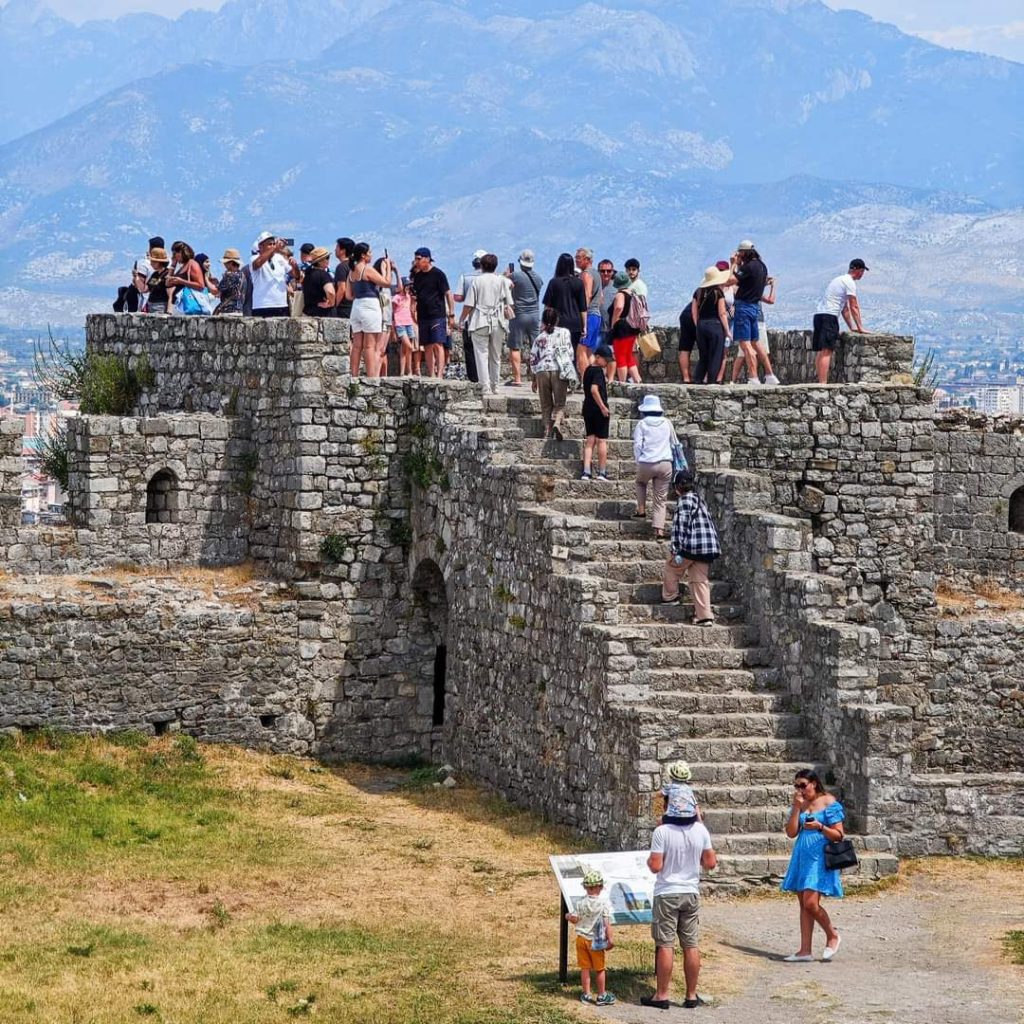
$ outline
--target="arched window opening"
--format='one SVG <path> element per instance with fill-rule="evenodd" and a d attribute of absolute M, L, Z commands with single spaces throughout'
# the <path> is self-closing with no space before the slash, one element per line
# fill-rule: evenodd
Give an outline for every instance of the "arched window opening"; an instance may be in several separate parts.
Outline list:
<path fill-rule="evenodd" d="M 1016 489 L 1010 497 L 1008 522 L 1009 530 L 1016 533 L 1024 534 L 1024 485 Z"/>
<path fill-rule="evenodd" d="M 147 485 L 146 502 L 146 523 L 174 523 L 178 521 L 180 491 L 178 479 L 171 470 L 165 469 L 155 473 Z"/>

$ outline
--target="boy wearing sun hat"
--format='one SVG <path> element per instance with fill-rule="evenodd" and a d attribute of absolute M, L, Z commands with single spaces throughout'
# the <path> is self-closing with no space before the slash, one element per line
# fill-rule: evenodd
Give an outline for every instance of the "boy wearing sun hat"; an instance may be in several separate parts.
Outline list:
<path fill-rule="evenodd" d="M 615 1002 L 615 996 L 606 991 L 605 953 L 613 947 L 612 924 L 612 908 L 607 896 L 602 895 L 604 880 L 600 872 L 595 870 L 587 870 L 582 878 L 586 896 L 576 901 L 574 909 L 566 915 L 566 919 L 575 926 L 577 959 L 581 974 L 581 1002 L 597 1005 L 609 1005 Z M 592 994 L 590 971 L 595 971 L 596 997 Z"/>

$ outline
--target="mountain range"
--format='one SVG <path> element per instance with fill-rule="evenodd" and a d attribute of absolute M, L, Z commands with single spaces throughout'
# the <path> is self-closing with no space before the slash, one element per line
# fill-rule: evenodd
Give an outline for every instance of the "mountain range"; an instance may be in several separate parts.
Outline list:
<path fill-rule="evenodd" d="M 325 244 L 341 233 L 366 238 L 405 260 L 417 244 L 429 244 L 453 276 L 478 245 L 496 250 L 504 261 L 528 244 L 549 270 L 558 252 L 584 243 L 617 260 L 640 257 L 660 314 L 677 310 L 706 263 L 729 253 L 741 237 L 753 236 L 780 280 L 779 318 L 798 323 L 828 276 L 858 254 L 871 264 L 865 311 L 873 293 L 883 325 L 896 328 L 921 312 L 967 307 L 1024 314 L 1024 275 L 1018 254 L 1024 242 L 1024 64 L 939 48 L 853 12 L 834 12 L 816 0 L 724 0 L 712 11 L 693 0 L 523 0 L 513 8 L 488 0 L 444 4 L 398 0 L 232 0 L 216 12 L 190 12 L 174 20 L 140 15 L 74 26 L 39 11 L 31 0 L 13 0 L 0 10 L 0 125 L 0 323 L 72 322 L 114 291 L 151 233 L 185 238 L 209 253 L 229 244 L 245 249 L 260 228 Z M 27 88 L 37 103 L 18 103 Z"/>

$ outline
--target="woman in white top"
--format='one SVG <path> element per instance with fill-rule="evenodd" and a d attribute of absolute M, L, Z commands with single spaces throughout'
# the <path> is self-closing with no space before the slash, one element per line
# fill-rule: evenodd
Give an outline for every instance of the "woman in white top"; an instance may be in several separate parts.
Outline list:
<path fill-rule="evenodd" d="M 470 336 L 475 356 L 478 379 L 483 391 L 495 393 L 500 379 L 501 357 L 508 331 L 508 324 L 514 313 L 511 285 L 508 279 L 495 273 L 498 262 L 497 255 L 488 253 L 480 258 L 481 273 L 472 279 L 465 297 L 460 323 L 468 322 Z"/>
<path fill-rule="evenodd" d="M 646 504 L 648 485 L 652 488 L 652 522 L 656 537 L 660 539 L 665 537 L 666 504 L 670 482 L 672 478 L 672 443 L 674 435 L 672 424 L 664 415 L 660 401 L 656 395 L 647 395 L 639 406 L 640 419 L 634 431 L 634 458 L 637 464 L 636 480 L 637 509 L 635 514 L 636 518 L 646 518 Z"/>

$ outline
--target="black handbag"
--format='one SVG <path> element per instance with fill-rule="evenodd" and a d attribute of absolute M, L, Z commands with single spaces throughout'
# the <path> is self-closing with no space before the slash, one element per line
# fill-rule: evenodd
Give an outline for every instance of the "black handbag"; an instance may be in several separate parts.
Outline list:
<path fill-rule="evenodd" d="M 847 838 L 836 841 L 827 842 L 824 847 L 825 868 L 831 870 L 855 867 L 858 863 L 856 853 L 852 841 Z"/>

